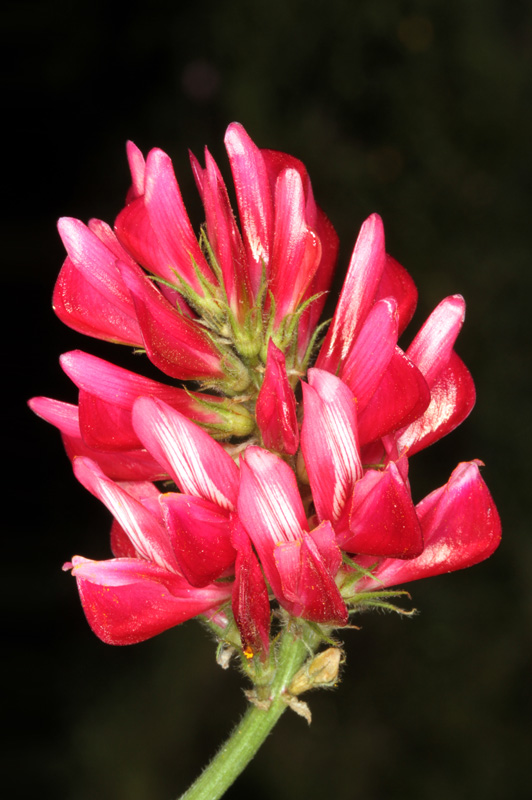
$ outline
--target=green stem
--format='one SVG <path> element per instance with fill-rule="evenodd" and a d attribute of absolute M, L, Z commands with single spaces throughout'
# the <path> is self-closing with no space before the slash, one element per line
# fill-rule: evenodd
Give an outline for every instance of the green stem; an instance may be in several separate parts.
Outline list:
<path fill-rule="evenodd" d="M 269 696 L 271 701 L 268 709 L 263 709 L 251 704 L 245 715 L 217 754 L 192 786 L 181 796 L 180 800 L 218 800 L 232 784 L 252 759 L 287 707 L 283 697 L 295 674 L 317 645 L 318 641 L 304 641 L 302 636 L 292 633 L 288 626 L 281 638 L 277 655 L 277 664 Z"/>

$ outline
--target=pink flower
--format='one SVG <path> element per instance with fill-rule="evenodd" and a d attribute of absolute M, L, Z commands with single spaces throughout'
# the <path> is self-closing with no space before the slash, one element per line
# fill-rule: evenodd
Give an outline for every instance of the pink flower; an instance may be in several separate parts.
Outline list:
<path fill-rule="evenodd" d="M 236 194 L 238 217 L 234 215 L 220 170 L 206 149 L 204 165 L 191 155 L 192 170 L 204 209 L 205 223 L 197 237 L 188 216 L 170 159 L 157 148 L 144 157 L 132 142 L 126 147 L 133 181 L 113 232 L 104 222 L 61 219 L 58 227 L 68 254 L 55 287 L 54 306 L 59 318 L 81 333 L 141 349 L 166 378 L 147 378 L 79 350 L 62 355 L 61 366 L 79 390 L 78 406 L 35 397 L 30 407 L 60 430 L 77 478 L 113 513 L 110 541 L 114 558 L 99 563 L 75 556 L 71 565 L 89 623 L 104 641 L 120 644 L 140 641 L 199 614 L 208 616 L 248 656 L 269 657 L 272 602 L 282 607 L 275 616 L 300 618 L 325 627 L 345 626 L 358 603 L 393 585 L 472 565 L 492 554 L 500 539 L 500 520 L 476 461 L 458 464 L 447 483 L 414 506 L 409 481 L 409 458 L 453 430 L 470 413 L 476 397 L 472 378 L 453 348 L 465 316 L 465 302 L 458 294 L 442 300 L 404 352 L 397 342 L 414 313 L 418 293 L 407 271 L 386 253 L 382 220 L 374 213 L 361 227 L 329 329 L 320 345 L 318 323 L 336 259 L 338 241 L 330 222 L 315 202 L 306 168 L 291 155 L 258 148 L 239 124 L 232 123 L 224 137 Z M 172 383 L 192 380 L 194 391 Z M 308 366 L 317 349 L 316 366 Z M 165 481 L 164 493 L 154 482 Z"/>
<path fill-rule="evenodd" d="M 81 434 L 86 445 L 99 450 L 123 450 L 136 449 L 142 446 L 133 428 L 131 417 L 134 401 L 141 396 L 158 397 L 192 420 L 203 426 L 217 438 L 226 438 L 230 435 L 249 435 L 254 429 L 254 420 L 246 409 L 218 396 L 209 396 L 160 383 L 119 367 L 82 351 L 72 351 L 61 356 L 60 360 L 62 368 L 79 389 L 79 414 Z"/>
<path fill-rule="evenodd" d="M 501 523 L 496 507 L 478 468 L 481 462 L 474 461 L 458 464 L 446 485 L 432 492 L 416 506 L 416 512 L 421 525 L 424 541 L 424 550 L 418 557 L 411 560 L 388 558 L 379 562 L 372 579 L 364 578 L 356 585 L 358 591 L 388 587 L 469 567 L 489 557 L 499 545 L 501 534 Z M 371 559 L 356 559 L 363 565 L 367 565 Z"/>
<path fill-rule="evenodd" d="M 313 369 L 309 371 L 309 384 L 304 386 L 305 415 L 302 431 L 302 448 L 316 512 L 319 520 L 329 519 L 334 527 L 338 544 L 349 553 L 395 556 L 401 558 L 411 558 L 423 552 L 423 538 L 410 493 L 409 487 L 394 461 L 389 461 L 383 470 L 363 469 L 357 438 L 356 413 L 356 397 L 340 379 L 321 370 Z"/>
<path fill-rule="evenodd" d="M 249 447 L 241 464 L 241 477 L 237 508 L 239 518 L 254 546 L 272 590 L 282 606 L 295 616 L 301 616 L 316 622 L 344 625 L 347 621 L 347 610 L 334 580 L 341 563 L 341 553 L 335 541 L 333 529 L 328 521 L 309 532 L 309 527 L 293 471 L 278 457 L 259 447 Z"/>
<path fill-rule="evenodd" d="M 156 489 L 150 484 L 143 488 L 135 484 L 134 494 L 107 478 L 95 463 L 86 458 L 77 458 L 74 463 L 74 470 L 79 480 L 109 508 L 122 530 L 114 539 L 116 558 L 98 562 L 76 557 L 64 569 L 71 568 L 77 582 L 82 604 L 91 628 L 103 641 L 113 644 L 129 644 L 142 641 L 199 614 L 214 615 L 230 595 L 230 588 L 223 584 L 209 584 L 200 588 L 192 587 L 179 571 L 172 540 L 162 521 L 156 498 Z"/>
<path fill-rule="evenodd" d="M 385 254 L 382 222 L 377 215 L 372 215 L 362 226 L 332 322 L 317 359 L 316 366 L 339 375 L 356 394 L 358 405 L 358 431 L 361 445 L 372 443 L 392 433 L 398 447 L 411 455 L 454 429 L 471 411 L 475 398 L 474 386 L 468 370 L 452 349 L 464 318 L 465 306 L 461 296 L 447 297 L 432 314 L 405 353 L 397 345 L 397 336 L 406 326 L 415 308 L 417 293 L 411 280 L 400 265 Z"/>
<path fill-rule="evenodd" d="M 161 401 L 153 398 L 138 398 L 133 409 L 133 424 L 137 434 L 150 453 L 163 465 L 182 493 L 170 492 L 161 496 L 160 501 L 165 524 L 176 542 L 176 556 L 181 571 L 194 586 L 200 587 L 221 576 L 234 564 L 235 551 L 231 543 L 230 513 L 235 509 L 238 490 L 239 472 L 235 463 L 221 446 L 180 413 Z"/>
<path fill-rule="evenodd" d="M 264 346 L 260 305 L 268 312 L 273 301 L 273 330 L 280 329 L 284 321 L 314 295 L 320 294 L 312 304 L 312 321 L 306 320 L 298 340 L 300 356 L 304 354 L 322 307 L 335 263 L 338 245 L 336 234 L 322 211 L 316 206 L 307 172 L 301 162 L 285 154 L 258 149 L 240 124 L 234 123 L 227 130 L 225 140 L 234 179 L 241 224 L 238 229 L 221 174 L 209 151 L 205 152 L 205 168 L 191 155 L 192 168 L 204 206 L 208 259 L 199 246 L 186 212 L 170 161 L 166 154 L 156 149 L 150 152 L 145 163 L 137 148 L 130 143 L 128 148 L 133 184 L 129 203 L 117 218 L 115 227 L 118 238 L 131 256 L 148 271 L 174 286 L 194 308 L 213 317 L 215 326 L 233 331 L 237 350 L 246 356 Z"/>

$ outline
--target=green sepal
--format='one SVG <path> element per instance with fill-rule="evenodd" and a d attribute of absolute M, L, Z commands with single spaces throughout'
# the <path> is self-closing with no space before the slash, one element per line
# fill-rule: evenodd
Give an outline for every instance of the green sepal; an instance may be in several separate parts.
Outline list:
<path fill-rule="evenodd" d="M 298 307 L 296 311 L 285 316 L 281 322 L 276 332 L 276 337 L 280 334 L 281 340 L 284 346 L 279 345 L 283 350 L 287 349 L 292 341 L 297 341 L 297 329 L 301 316 L 311 303 L 324 294 L 324 292 L 319 292 L 307 299 Z"/>
<path fill-rule="evenodd" d="M 327 644 L 332 647 L 339 648 L 341 644 L 335 639 L 329 635 L 329 628 L 327 628 L 327 633 L 324 627 L 317 623 L 312 622 L 307 620 L 306 624 L 313 632 L 319 640 L 319 641 Z"/>
<path fill-rule="evenodd" d="M 221 417 L 220 422 L 201 422 L 194 420 L 199 426 L 207 430 L 214 438 L 223 440 L 232 436 L 241 437 L 250 435 L 255 430 L 255 419 L 242 403 L 229 398 L 216 402 L 207 399 L 208 395 L 202 396 L 192 392 L 185 386 L 184 390 L 191 399 L 196 403 Z"/>
<path fill-rule="evenodd" d="M 378 609 L 392 611 L 404 616 L 411 616 L 417 613 L 417 609 L 406 610 L 392 603 L 388 602 L 388 598 L 404 596 L 411 598 L 411 595 L 406 590 L 388 590 L 380 591 L 372 592 L 362 592 L 349 599 L 345 599 L 347 604 L 350 608 L 350 613 L 355 613 L 361 611 L 372 609 Z"/>
<path fill-rule="evenodd" d="M 343 597 L 345 598 L 345 593 L 349 598 L 349 590 L 353 584 L 362 578 L 367 578 L 379 581 L 373 574 L 373 570 L 378 566 L 378 561 L 369 567 L 367 568 L 361 566 L 352 560 L 346 553 L 342 553 L 342 561 L 352 572 L 351 574 L 347 573 L 342 573 L 342 577 L 343 579 L 339 587 Z"/>
<path fill-rule="evenodd" d="M 322 331 L 329 325 L 333 318 L 326 320 L 316 328 L 312 336 L 302 361 L 301 366 L 301 371 L 306 371 L 309 363 L 314 353 L 315 349 L 317 349 L 317 343 L 322 334 Z"/>

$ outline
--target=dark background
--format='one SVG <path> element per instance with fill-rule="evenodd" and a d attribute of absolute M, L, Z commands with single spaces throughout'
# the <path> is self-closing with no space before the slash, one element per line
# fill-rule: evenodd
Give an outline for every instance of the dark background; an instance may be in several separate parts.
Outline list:
<path fill-rule="evenodd" d="M 2 216 L 5 432 L 8 444 L 3 498 L 5 519 L 3 583 L 7 608 L 3 661 L 10 673 L 4 681 L 9 707 L 2 786 L 9 798 L 49 797 L 79 800 L 166 800 L 177 797 L 200 770 L 245 707 L 239 676 L 215 666 L 213 643 L 194 621 L 139 646 L 112 649 L 95 639 L 83 618 L 74 582 L 60 567 L 75 553 L 107 558 L 109 515 L 74 479 L 56 431 L 27 412 L 25 400 L 36 393 L 75 401 L 75 392 L 57 365 L 60 352 L 79 347 L 129 366 L 132 358 L 122 349 L 87 339 L 61 326 L 51 311 L 50 296 L 64 253 L 54 225 L 59 215 L 114 220 L 129 184 L 123 143 L 130 137 L 145 151 L 159 145 L 172 155 L 182 190 L 196 225 L 202 221 L 187 158 L 187 146 L 200 156 L 206 143 L 228 175 L 222 140 L 227 123 L 239 119 L 258 145 L 292 152 L 307 164 L 318 200 L 341 234 L 340 273 L 344 273 L 360 223 L 374 210 L 384 217 L 388 250 L 410 270 L 421 292 L 412 332 L 443 296 L 460 291 L 467 299 L 469 313 L 457 347 L 475 377 L 479 399 L 473 414 L 459 430 L 411 462 L 411 477 L 416 500 L 443 483 L 458 461 L 478 457 L 503 519 L 504 541 L 492 560 L 470 570 L 412 585 L 413 601 L 421 613 L 413 620 L 377 615 L 362 617 L 363 630 L 346 632 L 347 665 L 338 690 L 312 696 L 313 725 L 289 713 L 226 797 L 258 800 L 336 797 L 351 800 L 457 800 L 525 797 L 532 788 L 530 775 L 531 725 L 532 534 L 530 530 L 530 379 L 532 10 L 525 0 L 348 1 L 272 0 L 268 3 L 205 0 L 201 3 L 129 2 L 126 9 L 99 1 L 14 3 L 4 15 L 5 96 Z"/>

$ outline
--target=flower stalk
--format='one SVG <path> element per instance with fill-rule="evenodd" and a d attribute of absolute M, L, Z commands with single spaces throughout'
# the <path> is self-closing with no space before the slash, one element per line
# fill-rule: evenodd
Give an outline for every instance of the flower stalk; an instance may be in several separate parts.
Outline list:
<path fill-rule="evenodd" d="M 180 800 L 218 800 L 233 783 L 255 755 L 284 712 L 292 703 L 296 696 L 289 692 L 289 687 L 306 660 L 312 661 L 312 656 L 320 642 L 316 634 L 306 625 L 304 633 L 298 625 L 287 625 L 280 637 L 271 683 L 260 687 L 261 699 L 255 695 L 243 718 L 199 777 L 181 797 Z"/>

